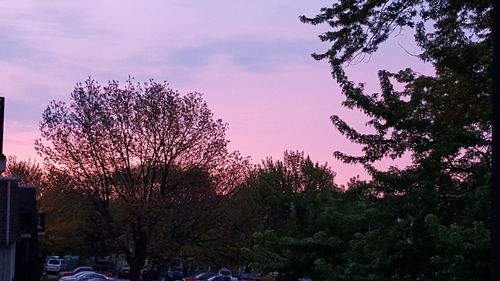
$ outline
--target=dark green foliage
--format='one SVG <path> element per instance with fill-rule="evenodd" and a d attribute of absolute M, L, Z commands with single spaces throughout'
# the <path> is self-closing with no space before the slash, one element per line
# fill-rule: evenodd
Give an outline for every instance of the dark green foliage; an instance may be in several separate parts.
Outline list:
<path fill-rule="evenodd" d="M 82 195 L 69 187 L 70 178 L 52 169 L 46 169 L 34 160 L 19 160 L 14 156 L 9 156 L 7 170 L 5 174 L 7 176 L 17 177 L 21 185 L 27 185 L 37 187 L 37 212 L 45 214 L 45 235 L 41 241 L 42 255 L 54 253 L 61 254 L 86 255 L 94 255 L 97 250 L 96 243 L 99 240 L 89 240 L 86 234 L 96 232 L 97 228 L 94 223 L 87 220 L 91 215 L 95 215 L 90 201 L 85 199 Z"/>
<path fill-rule="evenodd" d="M 330 269 L 332 264 L 337 264 L 343 260 L 342 254 L 348 246 L 349 240 L 352 234 L 365 229 L 367 225 L 362 213 L 360 204 L 352 204 L 345 199 L 348 195 L 344 193 L 333 184 L 334 173 L 324 165 L 315 164 L 301 153 L 293 152 L 286 152 L 283 161 L 273 161 L 269 159 L 259 168 L 256 176 L 251 182 L 251 188 L 256 190 L 261 203 L 262 231 L 254 235 L 255 245 L 252 251 L 254 267 L 265 272 L 277 270 L 286 278 L 294 280 L 305 275 L 316 277 L 325 276 L 325 270 Z M 319 280 L 329 280 L 323 277 Z"/>
<path fill-rule="evenodd" d="M 310 198 L 308 203 L 310 214 L 306 229 L 315 229 L 315 233 L 290 232 L 280 236 L 278 230 L 261 234 L 257 250 L 267 254 L 285 274 L 307 274 L 319 280 L 477 280 L 486 278 L 488 272 L 489 220 L 489 185 L 491 165 L 491 112 L 490 103 L 491 81 L 491 17 L 492 1 L 456 1 L 418 0 L 412 1 L 368 0 L 360 1 L 340 0 L 313 18 L 301 17 L 302 22 L 313 24 L 328 24 L 331 30 L 320 35 L 320 40 L 332 43 L 331 48 L 325 52 L 312 55 L 317 60 L 327 59 L 331 66 L 333 76 L 340 85 L 345 98 L 343 106 L 363 111 L 369 118 L 367 125 L 375 130 L 372 134 L 360 133 L 337 115 L 330 117 L 336 128 L 350 140 L 362 146 L 362 155 L 354 156 L 338 151 L 334 155 L 344 163 L 361 163 L 374 178 L 368 182 L 352 182 L 348 191 L 322 205 Z M 344 70 L 346 65 L 358 62 L 376 51 L 381 44 L 400 31 L 409 29 L 414 31 L 416 44 L 421 47 L 420 59 L 435 66 L 434 76 L 416 73 L 409 68 L 393 73 L 383 70 L 379 71 L 380 93 L 365 93 L 364 84 L 358 84 L 348 78 Z M 399 158 L 408 155 L 412 161 L 407 167 L 391 167 L 385 171 L 377 169 L 376 161 Z M 352 210 L 339 212 L 342 205 L 354 206 Z M 327 210 L 337 210 L 338 216 L 326 216 Z M 327 194 L 317 193 L 319 197 L 328 198 Z M 317 249 L 331 249 L 325 254 Z"/>

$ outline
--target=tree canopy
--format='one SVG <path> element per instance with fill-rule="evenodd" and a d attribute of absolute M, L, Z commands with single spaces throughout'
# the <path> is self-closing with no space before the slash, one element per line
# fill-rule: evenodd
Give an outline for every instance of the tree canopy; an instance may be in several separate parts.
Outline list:
<path fill-rule="evenodd" d="M 188 242 L 199 238 L 199 233 L 205 233 L 213 222 L 204 211 L 218 206 L 223 194 L 228 193 L 239 182 L 244 169 L 235 170 L 235 167 L 245 167 L 245 161 L 237 154 L 227 152 L 226 125 L 222 120 L 215 118 L 200 94 L 194 93 L 183 95 L 169 88 L 168 84 L 151 81 L 135 84 L 131 79 L 122 86 L 116 81 L 111 81 L 105 87 L 90 78 L 84 83 L 77 84 L 71 95 L 71 102 L 52 101 L 45 111 L 40 125 L 41 137 L 36 143 L 36 148 L 44 157 L 46 165 L 69 176 L 72 187 L 91 199 L 100 216 L 94 218 L 96 224 L 100 225 L 103 237 L 108 239 L 109 243 L 125 254 L 133 272 L 133 279 L 138 280 L 139 271 L 148 256 L 172 255 Z"/>
<path fill-rule="evenodd" d="M 311 24 L 327 24 L 330 30 L 320 35 L 320 40 L 332 43 L 326 52 L 312 54 L 316 60 L 327 60 L 331 67 L 333 77 L 340 85 L 345 98 L 343 105 L 351 109 L 359 109 L 369 117 L 367 124 L 375 133 L 360 133 L 337 115 L 331 117 L 333 125 L 351 141 L 362 146 L 362 155 L 350 155 L 338 150 L 333 155 L 345 163 L 361 163 L 372 176 L 372 181 L 352 181 L 347 192 L 356 196 L 347 196 L 336 202 L 332 201 L 323 208 L 333 208 L 348 201 L 354 206 L 361 204 L 362 208 L 353 210 L 355 224 L 362 223 L 340 240 L 336 240 L 342 231 L 324 228 L 323 241 L 338 241 L 342 246 L 328 254 L 319 254 L 308 261 L 292 258 L 278 259 L 279 255 L 270 257 L 289 265 L 288 273 L 305 274 L 324 280 L 475 280 L 487 278 L 489 264 L 489 187 L 491 172 L 491 81 L 490 77 L 492 52 L 491 23 L 492 1 L 376 0 L 355 1 L 339 0 L 313 17 L 301 16 L 301 21 Z M 352 81 L 346 73 L 345 68 L 376 52 L 380 45 L 402 30 L 413 30 L 415 41 L 422 50 L 418 57 L 435 67 L 435 75 L 419 74 L 409 67 L 394 73 L 382 69 L 378 74 L 381 92 L 367 94 L 364 83 Z M 395 159 L 409 154 L 412 162 L 406 167 L 393 166 L 386 170 L 377 169 L 376 162 L 383 159 Z M 285 242 L 271 234 L 259 244 L 272 253 Z M 300 232 L 288 237 L 289 246 L 282 248 L 289 255 L 300 254 L 292 245 L 303 243 Z M 322 212 L 320 208 L 312 217 L 318 218 Z M 314 235 L 305 241 L 315 243 Z M 310 262 L 316 266 L 303 267 Z"/>

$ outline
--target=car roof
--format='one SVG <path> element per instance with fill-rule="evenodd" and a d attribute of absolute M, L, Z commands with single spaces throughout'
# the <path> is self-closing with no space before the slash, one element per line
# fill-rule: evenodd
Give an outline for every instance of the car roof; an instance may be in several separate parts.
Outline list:
<path fill-rule="evenodd" d="M 108 278 L 104 275 L 96 272 L 92 272 L 93 271 L 89 272 L 82 272 L 86 274 L 79 275 L 81 276 L 76 277 L 77 280 L 82 279 L 89 277 L 91 277 L 89 278 L 95 277 L 103 279 L 107 279 Z"/>
<path fill-rule="evenodd" d="M 91 273 L 96 273 L 98 272 L 90 271 L 81 271 L 83 272 L 79 272 L 72 276 L 72 277 L 76 277 L 75 278 L 80 276 L 87 275 Z"/>
<path fill-rule="evenodd" d="M 207 272 L 203 272 L 205 273 L 201 273 L 195 276 L 196 279 L 202 278 L 207 279 L 210 277 L 217 275 L 215 273 Z"/>
<path fill-rule="evenodd" d="M 232 280 L 231 277 L 222 275 L 216 275 L 218 276 L 211 277 L 211 279 L 209 280 L 216 281 L 230 281 Z"/>
<path fill-rule="evenodd" d="M 92 266 L 82 266 L 75 268 L 75 270 L 80 269 L 92 269 Z"/>

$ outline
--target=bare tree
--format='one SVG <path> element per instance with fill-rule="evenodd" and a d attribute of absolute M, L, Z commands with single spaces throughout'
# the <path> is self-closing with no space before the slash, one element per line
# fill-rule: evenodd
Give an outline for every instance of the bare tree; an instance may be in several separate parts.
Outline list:
<path fill-rule="evenodd" d="M 31 159 L 25 160 L 18 160 L 16 156 L 9 156 L 7 162 L 8 164 L 5 173 L 6 176 L 10 176 L 17 177 L 21 184 L 30 185 L 34 186 L 39 187 L 41 186 L 44 178 L 44 172 L 42 168 L 36 161 Z"/>
<path fill-rule="evenodd" d="M 148 256 L 176 250 L 191 239 L 197 239 L 196 231 L 210 226 L 206 210 L 213 209 L 223 195 L 229 192 L 238 180 L 229 180 L 223 176 L 237 177 L 244 168 L 235 173 L 227 173 L 229 168 L 246 161 L 236 154 L 228 153 L 225 133 L 227 126 L 222 120 L 215 118 L 200 94 L 194 93 L 183 95 L 169 88 L 168 84 L 151 81 L 144 83 L 134 83 L 129 79 L 122 88 L 117 81 L 111 81 L 104 87 L 90 77 L 86 82 L 77 84 L 71 95 L 70 103 L 52 101 L 48 106 L 40 124 L 41 138 L 36 141 L 36 149 L 44 158 L 46 164 L 67 174 L 74 180 L 73 186 L 92 199 L 99 214 L 103 232 L 127 257 L 132 273 L 132 280 L 138 280 L 140 269 Z"/>

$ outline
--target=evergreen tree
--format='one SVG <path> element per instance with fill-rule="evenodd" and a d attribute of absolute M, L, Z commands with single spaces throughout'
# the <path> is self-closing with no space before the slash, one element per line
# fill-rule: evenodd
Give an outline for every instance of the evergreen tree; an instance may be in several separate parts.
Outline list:
<path fill-rule="evenodd" d="M 344 106 L 364 112 L 369 118 L 368 124 L 376 132 L 371 134 L 360 133 L 337 115 L 330 117 L 336 128 L 350 140 L 363 146 L 362 156 L 352 156 L 339 151 L 335 152 L 336 157 L 346 163 L 362 163 L 373 178 L 371 182 L 362 186 L 363 192 L 375 200 L 378 213 L 377 227 L 353 237 L 347 256 L 348 262 L 337 267 L 337 275 L 348 280 L 474 280 L 484 277 L 488 267 L 489 221 L 489 202 L 488 198 L 491 164 L 491 115 L 490 104 L 491 82 L 490 76 L 492 51 L 491 18 L 492 1 L 382 0 L 367 0 L 361 1 L 341 0 L 311 18 L 301 16 L 302 21 L 313 25 L 326 23 L 333 29 L 320 35 L 320 40 L 333 43 L 327 52 L 312 55 L 317 60 L 329 60 L 333 77 L 339 83 L 345 96 Z M 424 61 L 433 64 L 436 72 L 433 76 L 418 74 L 409 68 L 393 73 L 383 70 L 379 72 L 381 93 L 367 94 L 362 83 L 357 84 L 346 75 L 345 68 L 347 64 L 358 61 L 371 54 L 397 30 L 410 29 L 415 30 L 415 40 L 422 51 L 418 56 Z M 406 167 L 392 167 L 386 171 L 377 170 L 375 163 L 382 159 L 402 157 L 405 153 L 411 155 L 411 164 Z M 402 90 L 396 90 L 395 84 L 404 86 Z"/>

